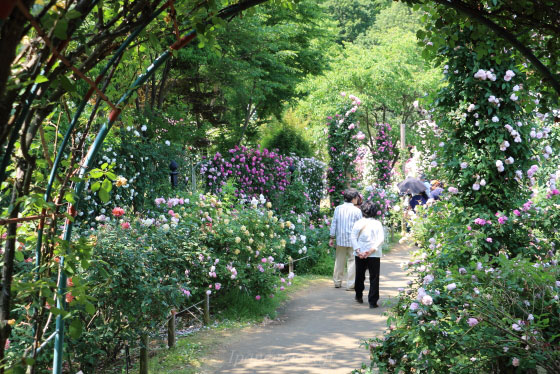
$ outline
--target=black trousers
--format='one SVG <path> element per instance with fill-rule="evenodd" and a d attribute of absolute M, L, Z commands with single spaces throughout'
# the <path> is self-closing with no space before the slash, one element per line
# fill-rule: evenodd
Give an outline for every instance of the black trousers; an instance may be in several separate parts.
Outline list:
<path fill-rule="evenodd" d="M 377 304 L 379 297 L 379 284 L 380 262 L 380 257 L 370 257 L 363 259 L 356 256 L 355 257 L 356 276 L 355 283 L 355 290 L 357 298 L 362 298 L 363 296 L 366 268 L 369 272 L 370 278 L 370 285 L 368 299 L 369 304 Z"/>

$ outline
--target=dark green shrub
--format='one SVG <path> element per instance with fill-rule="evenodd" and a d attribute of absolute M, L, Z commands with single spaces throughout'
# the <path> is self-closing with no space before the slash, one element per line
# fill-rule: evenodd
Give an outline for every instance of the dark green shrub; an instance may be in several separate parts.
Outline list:
<path fill-rule="evenodd" d="M 301 157 L 312 157 L 312 148 L 309 143 L 304 137 L 304 136 L 291 126 L 284 126 L 279 128 L 269 137 L 264 140 L 262 146 L 270 150 L 277 150 L 278 154 L 289 155 L 293 154 Z"/>

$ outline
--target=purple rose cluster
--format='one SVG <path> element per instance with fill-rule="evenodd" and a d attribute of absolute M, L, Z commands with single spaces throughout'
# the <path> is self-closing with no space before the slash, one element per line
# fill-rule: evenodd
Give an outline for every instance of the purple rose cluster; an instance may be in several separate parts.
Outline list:
<path fill-rule="evenodd" d="M 261 194 L 268 198 L 276 191 L 284 191 L 290 183 L 290 173 L 289 169 L 293 162 L 291 158 L 280 155 L 267 149 L 263 150 L 237 146 L 229 151 L 226 157 L 217 152 L 212 158 L 206 160 L 201 167 L 201 174 L 205 177 L 207 189 L 214 193 L 221 193 L 228 180 L 233 179 L 235 187 L 235 196 L 242 198 L 250 198 Z"/>

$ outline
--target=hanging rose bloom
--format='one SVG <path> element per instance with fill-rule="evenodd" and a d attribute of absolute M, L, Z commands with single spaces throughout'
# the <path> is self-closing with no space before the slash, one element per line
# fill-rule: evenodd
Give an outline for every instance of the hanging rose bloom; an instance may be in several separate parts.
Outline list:
<path fill-rule="evenodd" d="M 73 296 L 71 292 L 68 292 L 65 297 L 65 299 L 67 303 L 71 303 L 75 297 Z"/>

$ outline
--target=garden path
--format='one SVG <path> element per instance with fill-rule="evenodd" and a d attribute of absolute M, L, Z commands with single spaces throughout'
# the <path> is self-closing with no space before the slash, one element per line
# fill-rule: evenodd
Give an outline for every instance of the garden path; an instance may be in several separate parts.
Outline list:
<path fill-rule="evenodd" d="M 408 261 L 412 247 L 398 244 L 381 261 L 380 291 L 381 297 L 379 309 L 369 309 L 367 302 L 359 304 L 354 301 L 354 293 L 345 291 L 344 287 L 337 290 L 333 286 L 332 281 L 324 279 L 313 281 L 309 286 L 293 295 L 280 312 L 278 319 L 266 325 L 251 327 L 226 337 L 221 347 L 216 350 L 213 358 L 207 362 L 201 373 L 241 374 L 258 373 L 269 373 L 282 374 L 286 373 L 327 374 L 349 373 L 352 369 L 359 368 L 362 362 L 367 362 L 369 358 L 368 352 L 359 344 L 365 339 L 381 335 L 386 328 L 386 317 L 382 315 L 387 311 L 391 302 L 397 296 L 399 287 L 405 287 L 408 279 L 406 274 L 400 267 L 400 263 Z M 366 278 L 366 296 L 368 282 Z"/>

